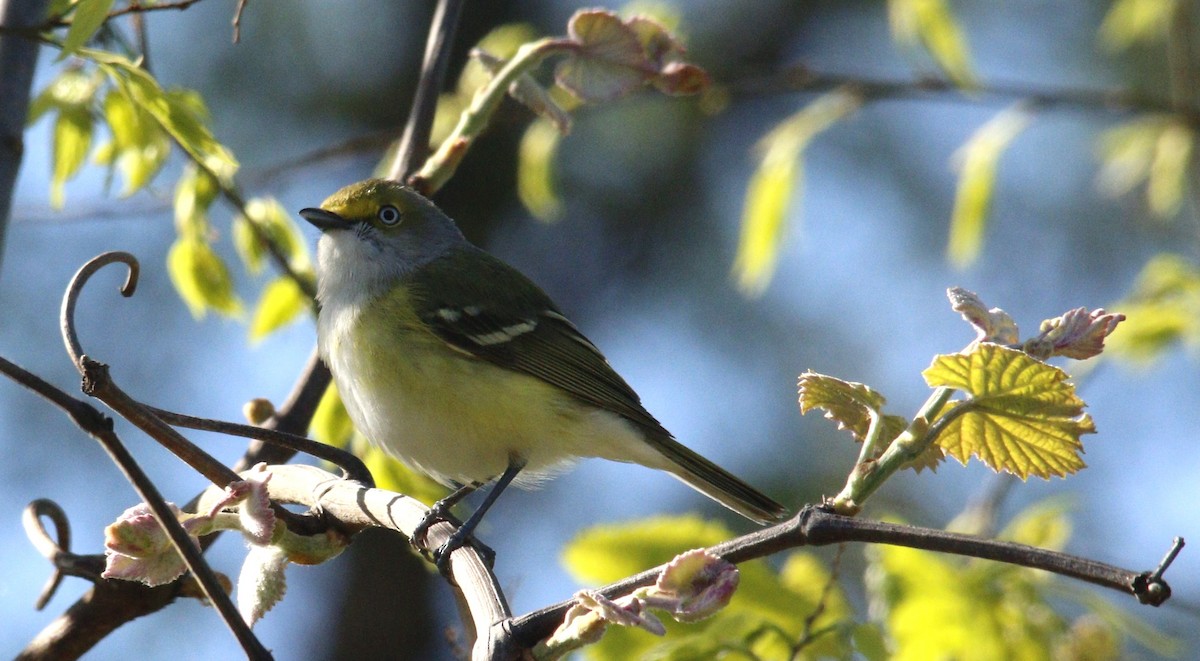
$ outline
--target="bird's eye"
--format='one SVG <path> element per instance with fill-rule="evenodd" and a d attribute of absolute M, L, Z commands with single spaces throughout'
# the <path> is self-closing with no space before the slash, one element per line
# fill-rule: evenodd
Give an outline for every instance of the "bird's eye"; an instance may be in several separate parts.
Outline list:
<path fill-rule="evenodd" d="M 386 226 L 392 226 L 398 224 L 401 219 L 401 215 L 399 211 L 395 206 L 385 205 L 379 209 L 377 216 L 381 223 Z"/>

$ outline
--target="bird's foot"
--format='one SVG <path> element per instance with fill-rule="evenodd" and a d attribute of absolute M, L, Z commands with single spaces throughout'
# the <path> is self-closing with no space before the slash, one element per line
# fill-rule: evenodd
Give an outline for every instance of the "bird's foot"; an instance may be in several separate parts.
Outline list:
<path fill-rule="evenodd" d="M 450 560 L 452 553 L 465 545 L 472 547 L 481 557 L 488 568 L 494 567 L 496 552 L 492 549 L 465 532 L 465 528 L 460 527 L 442 545 L 432 552 L 432 560 L 442 575 L 448 578 L 450 577 Z"/>

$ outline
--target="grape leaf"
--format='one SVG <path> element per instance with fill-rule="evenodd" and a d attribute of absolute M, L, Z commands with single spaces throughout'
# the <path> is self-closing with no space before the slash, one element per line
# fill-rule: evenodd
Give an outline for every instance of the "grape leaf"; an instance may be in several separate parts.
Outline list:
<path fill-rule="evenodd" d="M 923 374 L 930 386 L 955 388 L 968 394 L 968 398 L 957 402 L 942 413 L 944 428 L 935 442 L 964 465 L 973 454 L 994 470 L 1010 472 L 1024 479 L 1031 475 L 1048 478 L 1052 475 L 1063 476 L 1083 468 L 1081 435 L 1095 431 L 1091 417 L 1083 413 L 1085 403 L 1077 397 L 1066 373 L 1016 350 L 989 343 L 982 343 L 967 353 L 937 356 Z"/>

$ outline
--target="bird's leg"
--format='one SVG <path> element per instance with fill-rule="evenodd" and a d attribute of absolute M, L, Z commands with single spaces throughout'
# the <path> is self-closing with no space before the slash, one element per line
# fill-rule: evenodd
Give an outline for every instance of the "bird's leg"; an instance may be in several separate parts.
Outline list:
<path fill-rule="evenodd" d="M 450 538 L 433 553 L 433 559 L 440 572 L 445 576 L 449 576 L 449 560 L 452 553 L 459 548 L 471 538 L 473 532 L 486 513 L 505 489 L 525 466 L 525 460 L 513 457 L 504 472 L 497 480 L 480 505 L 462 525 L 452 534 Z M 489 563 L 494 559 L 494 552 L 484 547 L 486 556 L 489 551 L 492 558 Z M 457 490 L 443 501 L 448 499 L 458 494 Z M 476 542 L 476 547 L 482 546 Z"/>
<path fill-rule="evenodd" d="M 429 528 L 438 521 L 445 521 L 457 524 L 457 520 L 452 517 L 450 513 L 451 509 L 469 495 L 483 486 L 484 482 L 474 482 L 459 487 L 449 494 L 432 505 L 415 528 L 410 538 L 411 543 L 419 549 L 424 549 L 426 545 L 426 538 Z"/>

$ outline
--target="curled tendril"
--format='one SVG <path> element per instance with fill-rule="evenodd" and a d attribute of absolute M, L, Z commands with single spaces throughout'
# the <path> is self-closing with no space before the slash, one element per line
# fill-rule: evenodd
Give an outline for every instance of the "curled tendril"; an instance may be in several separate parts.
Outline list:
<path fill-rule="evenodd" d="M 24 510 L 22 522 L 27 536 L 37 551 L 50 562 L 53 568 L 52 574 L 40 594 L 35 604 L 37 610 L 42 610 L 55 593 L 64 575 L 59 561 L 63 556 L 70 555 L 69 551 L 71 539 L 69 522 L 65 513 L 57 503 L 47 499 L 38 499 L 31 502 Z M 52 537 L 43 524 L 42 517 L 48 518 L 54 526 L 56 535 Z"/>
<path fill-rule="evenodd" d="M 116 262 L 124 263 L 128 268 L 128 275 L 120 290 L 121 296 L 130 297 L 135 293 L 140 269 L 139 262 L 132 254 L 122 251 L 111 251 L 100 254 L 82 266 L 72 278 L 63 299 L 60 315 L 60 325 L 66 349 L 76 367 L 82 372 L 82 359 L 84 355 L 75 327 L 74 318 L 76 304 L 83 287 L 94 273 L 108 264 Z"/>

